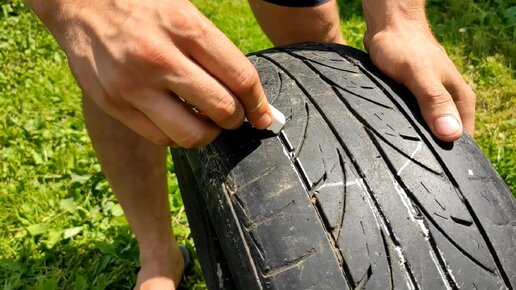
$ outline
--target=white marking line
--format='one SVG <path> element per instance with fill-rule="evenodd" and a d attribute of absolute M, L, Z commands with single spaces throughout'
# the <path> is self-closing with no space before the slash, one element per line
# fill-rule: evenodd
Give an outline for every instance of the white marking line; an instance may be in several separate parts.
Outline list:
<path fill-rule="evenodd" d="M 430 238 L 429 237 L 429 230 L 424 224 L 423 220 L 421 219 L 417 219 L 415 218 L 416 212 L 415 208 L 414 208 L 410 199 L 404 190 L 395 179 L 393 175 L 392 174 L 388 172 L 388 174 L 394 186 L 395 191 L 397 192 L 405 208 L 407 209 L 409 217 L 412 222 L 416 222 L 419 226 L 426 239 Z"/>
<path fill-rule="evenodd" d="M 360 187 L 364 193 L 365 199 L 372 212 L 377 226 L 380 231 L 380 227 L 382 227 L 384 232 L 388 237 L 392 238 L 388 229 L 386 225 L 381 218 L 379 213 L 375 206 L 373 206 L 372 202 L 370 195 L 375 194 L 370 192 L 361 178 L 357 180 Z M 396 245 L 394 248 L 402 266 L 407 262 L 400 247 Z M 408 272 L 404 271 L 404 276 L 408 289 L 413 290 L 416 288 L 412 283 L 410 278 Z"/>
<path fill-rule="evenodd" d="M 411 201 L 404 190 L 403 189 L 390 173 L 388 173 L 389 177 L 390 177 L 393 184 L 396 192 L 400 198 L 405 208 L 406 208 L 411 221 L 415 223 L 415 219 L 414 217 L 416 213 L 415 209 L 412 205 Z"/>
<path fill-rule="evenodd" d="M 441 278 L 447 290 L 449 290 L 453 289 L 449 283 L 446 277 L 444 272 L 439 265 L 439 263 L 436 255 L 430 247 L 429 245 L 430 250 L 429 251 L 431 258 L 436 266 L 436 267 Z"/>
<path fill-rule="evenodd" d="M 398 257 L 400 260 L 400 266 L 404 267 L 403 266 L 406 262 L 405 258 L 401 249 L 401 247 L 397 246 L 393 248 L 396 250 L 395 251 L 398 256 Z M 407 286 L 410 290 L 414 290 L 415 288 L 415 287 L 412 283 L 410 278 L 408 274 L 409 273 L 405 271 L 405 281 Z"/>
<path fill-rule="evenodd" d="M 363 183 L 362 182 L 362 178 L 359 178 L 353 181 L 347 182 L 346 185 L 347 186 L 355 185 Z"/>
<path fill-rule="evenodd" d="M 345 183 L 341 182 L 336 182 L 334 183 L 328 183 L 324 184 L 320 187 L 318 188 L 319 190 L 327 187 L 334 187 L 341 186 Z"/>
<path fill-rule="evenodd" d="M 455 277 L 454 277 L 452 269 L 450 267 L 446 261 L 444 257 L 444 255 L 440 249 L 436 246 L 437 249 L 439 253 L 443 260 L 446 267 L 446 269 L 454 283 L 456 284 L 454 285 L 458 285 Z"/>
<path fill-rule="evenodd" d="M 324 188 L 329 187 L 343 186 L 344 184 L 342 181 L 340 182 L 329 183 L 323 184 L 320 188 L 319 186 L 319 190 Z M 360 178 L 353 181 L 346 182 L 345 186 L 349 186 L 356 185 L 360 183 L 362 179 Z"/>
<path fill-rule="evenodd" d="M 417 223 L 426 240 L 429 240 L 430 236 L 428 235 L 430 234 L 429 230 L 422 219 L 416 219 L 415 217 L 416 211 L 410 199 L 404 190 L 395 179 L 392 174 L 388 173 L 394 186 L 395 190 L 398 194 L 403 204 L 407 210 L 411 221 Z M 452 289 L 452 288 L 447 279 L 439 264 L 437 257 L 429 243 L 428 245 L 429 249 L 429 253 L 435 265 L 442 280 L 445 285 L 446 289 Z"/>
<path fill-rule="evenodd" d="M 394 247 L 394 248 L 397 255 L 400 260 L 400 266 L 404 267 L 403 266 L 406 262 L 405 258 L 401 249 L 401 247 L 397 246 Z M 405 279 L 407 286 L 410 290 L 414 290 L 415 288 L 415 287 L 412 283 L 410 278 L 408 274 L 409 273 L 405 271 Z"/>
<path fill-rule="evenodd" d="M 397 175 L 399 176 L 401 173 L 412 161 L 411 159 L 414 158 L 415 154 L 420 150 L 422 149 L 423 142 L 421 141 L 419 141 L 416 148 L 410 156 L 410 159 L 406 161 L 402 167 L 398 170 Z"/>

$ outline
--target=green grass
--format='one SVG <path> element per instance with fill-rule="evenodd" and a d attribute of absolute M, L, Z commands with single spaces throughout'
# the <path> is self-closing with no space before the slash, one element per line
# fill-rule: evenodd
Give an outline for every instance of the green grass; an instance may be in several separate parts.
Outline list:
<path fill-rule="evenodd" d="M 80 107 L 80 93 L 68 70 L 65 58 L 51 37 L 30 12 L 18 1 L 0 0 L 0 218 L 0 287 L 6 289 L 82 289 L 129 288 L 133 285 L 137 268 L 138 251 L 120 207 L 114 198 L 101 172 L 85 130 Z M 507 1 L 435 0 L 429 2 L 429 16 L 435 32 L 478 95 L 477 141 L 514 193 L 516 188 L 515 143 L 516 109 L 514 64 L 516 32 L 516 8 L 508 6 Z M 270 44 L 255 22 L 246 3 L 242 1 L 226 0 L 222 1 L 196 0 L 195 4 L 245 52 L 268 48 Z M 365 25 L 359 2 L 355 0 L 341 2 L 342 27 L 349 44 L 363 49 L 361 38 Z M 176 235 L 180 242 L 192 248 L 192 244 L 175 177 L 171 173 L 169 195 Z M 195 274 L 188 282 L 192 289 L 204 289 L 198 266 Z M 169 168 L 173 174 L 173 165 L 169 160 Z"/>

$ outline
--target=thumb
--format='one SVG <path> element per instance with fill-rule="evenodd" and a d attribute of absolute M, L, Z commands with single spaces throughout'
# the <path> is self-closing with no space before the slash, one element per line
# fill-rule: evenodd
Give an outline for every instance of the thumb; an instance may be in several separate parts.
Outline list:
<path fill-rule="evenodd" d="M 451 142 L 460 138 L 463 132 L 463 128 L 459 113 L 452 97 L 441 82 L 434 77 L 429 77 L 426 74 L 424 77 L 416 78 L 413 81 L 406 84 L 409 89 L 415 96 L 418 102 L 423 118 L 433 133 L 435 137 L 443 141 Z M 424 74 L 415 74 L 419 76 Z"/>

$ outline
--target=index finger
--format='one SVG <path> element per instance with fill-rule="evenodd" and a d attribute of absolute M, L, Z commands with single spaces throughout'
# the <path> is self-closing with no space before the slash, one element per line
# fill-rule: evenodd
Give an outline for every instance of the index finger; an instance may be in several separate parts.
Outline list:
<path fill-rule="evenodd" d="M 268 101 L 261 85 L 257 71 L 251 63 L 233 43 L 219 30 L 210 22 L 206 19 L 208 24 L 202 37 L 194 40 L 187 44 L 188 49 L 183 50 L 188 54 L 201 66 L 208 72 L 226 86 L 229 90 L 233 92 L 242 103 L 245 110 L 247 119 L 257 128 L 264 129 L 268 127 L 271 123 L 272 119 Z"/>

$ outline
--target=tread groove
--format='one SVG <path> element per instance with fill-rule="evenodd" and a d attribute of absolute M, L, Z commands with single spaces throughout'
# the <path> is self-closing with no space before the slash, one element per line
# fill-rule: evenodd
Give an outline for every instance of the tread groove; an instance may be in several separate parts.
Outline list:
<path fill-rule="evenodd" d="M 356 71 L 348 70 L 342 68 L 334 67 L 324 63 L 314 60 L 309 59 L 309 61 L 312 61 L 310 62 L 316 63 L 323 66 L 333 69 L 345 72 L 354 73 L 352 74 L 357 74 L 357 72 Z"/>
<path fill-rule="evenodd" d="M 352 277 L 350 268 L 348 266 L 346 261 L 345 261 L 339 246 L 332 234 L 331 231 L 331 227 L 330 223 L 325 215 L 324 216 L 323 210 L 319 201 L 315 196 L 315 206 L 316 208 L 319 212 L 324 223 L 325 229 L 330 237 L 331 237 L 333 241 L 332 246 L 336 249 L 336 253 L 339 260 L 340 264 L 341 267 L 344 272 L 349 289 L 353 289 L 356 285 Z"/>
<path fill-rule="evenodd" d="M 281 50 L 284 52 L 296 58 L 301 60 L 307 64 L 311 69 L 315 71 L 319 74 L 323 74 L 313 66 L 310 62 L 313 62 L 324 66 L 333 69 L 338 70 L 340 69 L 336 68 L 313 61 L 303 56 L 290 52 L 292 51 L 285 50 Z M 359 98 L 374 104 L 381 107 L 391 110 L 393 109 L 393 108 L 380 103 L 360 95 L 342 86 L 331 81 L 334 85 L 352 95 Z M 362 87 L 360 88 L 371 89 L 370 87 Z M 326 82 L 329 82 L 329 79 L 325 79 Z"/>
<path fill-rule="evenodd" d="M 252 230 L 263 224 L 268 221 L 272 220 L 282 215 L 284 211 L 285 211 L 290 207 L 295 204 L 295 203 L 294 199 L 288 203 L 274 212 L 256 221 L 250 221 L 250 223 L 248 226 L 244 225 L 244 228 L 248 231 Z"/>
<path fill-rule="evenodd" d="M 380 106 L 388 109 L 393 110 L 393 108 L 378 103 L 363 97 L 359 95 L 344 88 L 327 77 L 325 75 L 312 65 L 311 65 L 309 60 L 301 56 L 294 54 L 289 51 L 285 50 L 284 52 L 302 61 L 315 73 L 320 76 L 321 79 L 330 85 L 331 85 L 334 91 L 339 97 L 347 106 L 351 110 L 352 108 L 342 95 L 336 88 L 342 89 L 344 91 L 353 95 L 369 101 L 374 103 Z M 364 126 L 373 131 L 380 138 L 385 142 L 392 148 L 405 157 L 414 163 L 437 175 L 442 175 L 441 173 L 434 170 L 414 159 L 408 154 L 404 152 L 395 146 L 378 132 L 375 128 L 371 127 L 360 115 L 355 112 L 354 115 L 360 122 Z M 396 132 L 390 125 L 389 128 Z"/>
<path fill-rule="evenodd" d="M 361 290 L 365 289 L 366 286 L 368 281 L 372 275 L 372 268 L 370 264 L 368 268 L 361 279 L 355 287 L 356 290 Z"/>
<path fill-rule="evenodd" d="M 494 274 L 495 272 L 477 260 L 453 240 L 431 216 L 427 211 L 421 204 L 419 201 L 410 190 L 406 190 L 407 194 L 411 197 L 412 201 L 415 203 L 424 215 L 441 234 L 460 252 L 474 263 L 484 270 L 490 273 Z M 436 215 L 441 217 L 440 215 L 436 214 Z M 448 218 L 442 217 L 446 219 Z"/>
<path fill-rule="evenodd" d="M 420 129 L 391 94 L 386 90 L 384 90 L 385 95 L 393 102 L 398 109 L 411 124 L 415 130 L 425 143 L 425 144 L 432 152 L 438 162 L 445 172 L 446 176 L 457 189 L 461 196 L 467 209 L 485 242 L 498 269 L 505 285 L 509 289 L 513 289 L 507 274 L 494 248 L 494 247 L 480 221 L 469 202 L 460 188 L 457 182 L 444 162 L 441 157 L 422 133 Z M 366 69 L 363 65 L 343 54 L 339 51 L 328 45 L 324 46 L 331 51 L 338 53 L 347 60 L 356 64 L 356 65 L 362 72 L 365 75 L 374 83 L 379 87 L 382 88 L 382 86 L 376 79 L 373 74 Z"/>
<path fill-rule="evenodd" d="M 422 204 L 420 204 L 415 196 L 406 186 L 398 175 L 393 175 L 396 171 L 393 164 L 389 160 L 381 146 L 375 138 L 370 134 L 375 134 L 367 129 L 367 131 L 374 145 L 381 155 L 392 174 L 391 174 L 396 181 L 407 195 L 411 202 L 415 204 L 418 210 L 422 212 L 429 219 L 428 215 Z M 438 261 L 437 260 L 438 264 L 434 262 L 435 266 L 439 268 L 444 274 L 446 279 L 445 284 L 447 283 L 452 289 L 458 289 L 458 286 L 451 276 L 442 255 L 437 248 L 437 244 L 431 232 L 428 229 L 428 232 L 423 234 L 426 236 L 426 240 Z M 476 264 L 480 263 L 473 260 Z"/>
<path fill-rule="evenodd" d="M 311 102 L 321 115 L 321 116 L 330 129 L 342 148 L 346 151 L 346 155 L 348 155 L 358 175 L 363 180 L 362 183 L 367 193 L 373 202 L 374 205 L 380 216 L 383 225 L 388 229 L 390 238 L 395 245 L 399 247 L 399 242 L 394 235 L 392 229 L 388 223 L 386 218 L 379 205 L 378 201 L 372 192 L 369 186 L 365 180 L 365 177 L 354 157 L 346 146 L 344 142 L 337 133 L 336 129 L 318 105 L 304 87 L 293 75 L 274 59 L 264 54 L 257 54 L 258 57 L 261 57 L 266 59 L 279 68 L 294 81 L 303 93 Z M 413 288 L 413 289 L 418 290 L 419 288 L 409 263 L 405 260 L 401 268 L 405 270 L 405 273 L 408 277 L 408 281 Z M 342 269 L 344 275 L 346 275 L 344 269 Z"/>
<path fill-rule="evenodd" d="M 442 175 L 441 173 L 434 170 L 423 164 L 417 160 L 413 159 L 413 157 L 406 153 L 401 150 L 395 146 L 378 132 L 378 131 L 369 125 L 366 120 L 365 120 L 358 114 L 354 114 L 355 116 L 362 124 L 364 126 L 371 130 L 380 138 L 385 142 L 393 149 L 399 153 L 412 162 L 437 175 Z M 299 58 L 295 55 L 288 53 L 292 56 L 297 58 L 303 61 L 307 66 L 311 68 L 313 72 L 320 76 L 325 82 L 331 85 L 334 91 L 339 97 L 340 99 L 348 105 L 344 97 L 335 87 L 343 90 L 351 94 L 356 95 L 348 90 L 343 88 L 339 85 L 335 83 L 324 75 L 314 67 L 311 66 L 308 61 L 302 58 Z M 393 128 L 389 126 L 392 130 L 396 132 Z M 387 108 L 392 110 L 392 108 L 388 107 Z M 352 108 L 349 105 L 348 108 Z M 384 105 L 380 105 L 384 107 Z"/>
<path fill-rule="evenodd" d="M 221 283 L 247 289 L 418 289 L 516 289 L 516 260 L 512 259 L 516 232 L 516 205 L 507 187 L 472 139 L 466 134 L 453 144 L 438 141 L 426 126 L 416 102 L 408 90 L 391 80 L 374 67 L 367 54 L 342 45 L 309 43 L 270 49 L 253 53 L 248 57 L 255 66 L 269 101 L 286 115 L 286 127 L 278 133 L 256 130 L 248 123 L 236 130 L 224 130 L 214 143 L 205 148 L 172 150 L 177 166 L 177 181 L 194 196 L 185 207 L 194 233 L 200 241 L 199 258 L 212 288 L 230 289 Z"/>
<path fill-rule="evenodd" d="M 285 145 L 287 152 L 291 153 L 294 149 L 294 148 L 290 142 L 290 141 L 286 135 L 283 130 L 282 130 L 279 135 L 281 142 Z"/>
<path fill-rule="evenodd" d="M 301 176 L 305 186 L 308 190 L 309 191 L 312 187 L 312 183 L 302 164 L 299 159 L 300 158 L 294 157 L 292 157 L 293 163 L 296 168 Z"/>
<path fill-rule="evenodd" d="M 244 218 L 247 223 L 251 223 L 251 222 L 248 216 L 249 216 L 249 210 L 241 199 L 237 194 L 233 194 L 232 196 L 231 194 L 231 199 L 234 199 L 234 202 L 232 203 L 236 203 L 241 210 Z"/>
<path fill-rule="evenodd" d="M 277 164 L 273 164 L 273 165 L 266 169 L 261 172 L 255 176 L 249 181 L 238 187 L 239 190 L 241 190 L 251 185 L 256 182 L 272 173 L 277 167 Z"/>
<path fill-rule="evenodd" d="M 313 184 L 309 190 L 310 195 L 312 195 L 324 184 L 327 179 L 327 172 L 324 172 L 322 176 Z"/>
<path fill-rule="evenodd" d="M 465 220 L 458 217 L 457 217 L 450 215 L 450 218 L 455 222 L 464 226 L 470 227 L 473 223 L 473 221 Z"/>
<path fill-rule="evenodd" d="M 293 260 L 287 261 L 286 261 L 284 265 L 270 269 L 267 269 L 262 272 L 263 276 L 267 278 L 274 276 L 291 268 L 295 267 L 303 262 L 310 257 L 315 253 L 315 248 L 312 248 L 307 251 L 301 256 Z"/>
<path fill-rule="evenodd" d="M 442 176 L 442 173 L 436 171 L 417 160 L 412 156 L 404 152 L 395 146 L 377 131 L 368 124 L 364 124 L 364 126 L 368 128 L 370 130 L 379 138 L 397 152 L 415 164 L 436 175 L 441 176 Z M 337 93 L 341 99 L 344 99 L 344 97 L 338 93 L 338 90 L 336 90 Z M 361 118 L 360 122 L 366 122 L 365 120 Z"/>
<path fill-rule="evenodd" d="M 342 171 L 343 179 L 343 193 L 341 210 L 341 215 L 339 223 L 338 230 L 334 237 L 335 240 L 337 244 L 338 244 L 340 237 L 341 231 L 343 227 L 344 219 L 346 212 L 346 204 L 347 192 L 346 179 L 347 181 L 343 157 L 342 157 L 341 153 L 337 148 L 337 151 L 339 159 L 339 163 L 341 167 Z M 363 231 L 363 225 L 361 221 L 362 229 Z"/>
<path fill-rule="evenodd" d="M 309 108 L 308 103 L 305 102 L 305 105 L 304 105 L 306 113 L 306 121 L 303 128 L 303 133 L 301 136 L 297 146 L 296 146 L 294 154 L 294 157 L 298 157 L 301 151 L 306 139 L 308 128 L 310 116 Z"/>
<path fill-rule="evenodd" d="M 332 246 L 338 250 L 334 250 L 334 252 L 340 262 L 340 269 L 350 289 L 352 284 L 353 286 L 351 273 L 345 262 L 341 252 L 336 242 L 331 233 L 331 228 L 328 220 L 324 213 L 320 207 L 319 201 L 315 197 L 315 203 L 312 203 L 321 221 L 322 225 L 326 232 L 329 237 L 332 238 Z M 299 158 L 292 157 L 291 160 L 294 165 L 298 170 L 299 174 L 302 178 L 308 191 L 313 188 L 308 177 L 301 164 Z M 261 57 L 267 60 L 280 69 L 295 82 L 298 86 L 308 98 L 310 100 L 311 100 L 306 91 L 301 85 L 298 80 L 291 75 L 278 64 L 274 61 L 268 57 L 264 55 L 258 55 L 256 56 Z M 282 131 L 283 139 L 281 136 L 279 139 L 282 143 L 285 148 L 287 146 L 282 142 L 287 136 Z M 322 112 L 315 105 L 312 99 L 312 106 L 313 104 L 320 113 Z M 324 121 L 328 124 L 328 119 Z M 333 133 L 335 133 L 334 128 L 333 129 Z M 323 174 L 323 179 L 325 176 Z M 313 198 L 310 196 L 311 200 Z"/>
<path fill-rule="evenodd" d="M 442 174 L 438 173 L 417 161 L 407 154 L 395 146 L 387 140 L 376 130 L 369 125 L 348 103 L 347 101 L 334 86 L 334 82 L 329 79 L 312 66 L 305 60 L 301 57 L 297 57 L 297 55 L 287 52 L 288 54 L 303 61 L 308 66 L 325 81 L 331 85 L 336 93 L 347 107 L 350 112 L 368 129 L 367 132 L 372 132 L 373 133 L 384 142 L 401 154 L 410 160 L 431 172 L 442 177 Z M 478 261 L 457 244 L 430 216 L 418 201 L 417 202 L 418 207 L 424 211 L 425 215 L 440 232 L 462 253 L 477 265 L 488 272 L 493 273 L 493 271 Z M 385 156 L 383 149 L 379 146 L 374 138 L 371 139 L 377 148 L 382 154 L 387 165 L 393 170 L 392 165 Z M 410 193 L 411 199 L 413 202 L 415 198 L 413 193 L 407 190 L 406 192 Z M 441 255 L 434 251 L 439 260 L 443 259 Z M 480 227 L 477 227 L 484 239 L 486 235 L 482 234 Z M 402 184 L 396 173 L 395 175 L 398 180 L 398 183 Z M 449 277 L 449 274 L 445 266 L 444 269 Z M 424 144 L 429 148 L 428 144 Z M 472 210 L 469 210 L 470 214 Z M 486 244 L 489 246 L 486 240 Z M 410 124 L 414 126 L 414 124 Z"/>
<path fill-rule="evenodd" d="M 406 140 L 415 141 L 421 141 L 421 138 L 413 136 L 410 136 L 406 134 L 400 133 L 399 132 L 399 136 L 404 139 Z"/>
<path fill-rule="evenodd" d="M 380 103 L 375 101 L 368 98 L 366 98 L 348 89 L 341 86 L 342 85 L 337 84 L 332 81 L 333 84 L 340 89 L 354 96 L 369 102 L 381 107 L 391 110 L 393 110 L 393 108 Z"/>
<path fill-rule="evenodd" d="M 270 100 L 270 104 L 274 104 L 274 103 L 276 100 L 281 94 L 283 86 L 283 78 L 280 72 L 278 70 L 277 72 L 279 80 L 279 88 L 277 94 Z"/>
<path fill-rule="evenodd" d="M 254 246 L 262 261 L 264 260 L 264 256 L 263 254 L 264 250 L 260 243 L 257 241 L 255 236 L 252 231 L 247 231 L 248 234 Z"/>
<path fill-rule="evenodd" d="M 384 248 L 384 250 L 386 254 L 387 263 L 389 271 L 390 283 L 390 288 L 391 290 L 394 288 L 393 271 L 392 264 L 389 247 L 386 239 L 385 234 L 382 229 L 379 229 L 382 240 Z"/>

